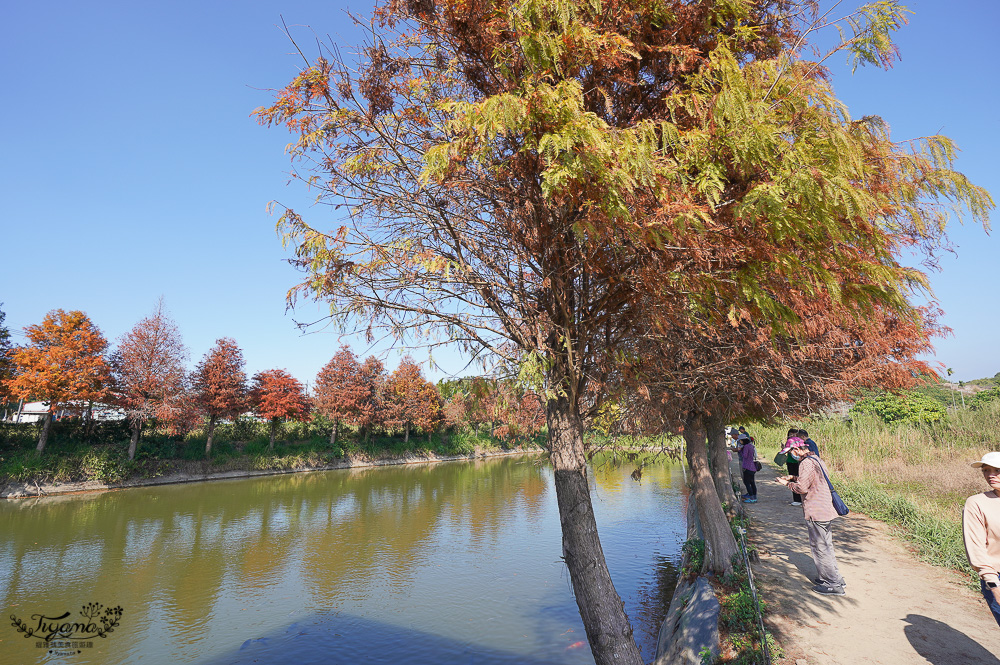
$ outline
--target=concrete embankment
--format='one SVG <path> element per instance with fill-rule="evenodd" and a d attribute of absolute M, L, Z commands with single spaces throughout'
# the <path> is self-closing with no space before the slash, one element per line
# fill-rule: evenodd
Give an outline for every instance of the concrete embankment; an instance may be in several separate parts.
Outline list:
<path fill-rule="evenodd" d="M 698 577 L 693 580 L 686 578 L 683 572 L 688 563 L 689 556 L 686 552 L 682 558 L 680 578 L 674 592 L 668 612 L 659 632 L 656 655 L 653 665 L 701 665 L 704 661 L 701 655 L 707 651 L 711 654 L 707 662 L 715 662 L 720 652 L 719 618 L 720 606 L 712 586 L 705 577 Z M 688 524 L 687 539 L 702 539 L 703 535 L 693 495 L 689 495 L 687 515 Z"/>
<path fill-rule="evenodd" d="M 188 463 L 183 470 L 154 477 L 133 478 L 119 483 L 105 484 L 95 481 L 57 483 L 8 482 L 0 488 L 0 498 L 12 499 L 125 489 L 129 488 L 195 482 L 344 469 L 395 465 L 432 463 L 448 461 L 463 461 L 500 456 L 534 454 L 541 452 L 538 448 L 518 448 L 508 449 L 478 450 L 465 455 L 437 455 L 430 453 L 423 455 L 414 454 L 387 458 L 346 457 L 332 464 L 288 469 L 254 470 L 241 469 L 216 471 L 208 470 L 210 462 Z"/>

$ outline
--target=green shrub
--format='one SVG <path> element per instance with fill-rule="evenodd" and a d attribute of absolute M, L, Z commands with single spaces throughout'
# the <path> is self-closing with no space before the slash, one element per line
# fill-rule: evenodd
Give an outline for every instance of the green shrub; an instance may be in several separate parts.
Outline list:
<path fill-rule="evenodd" d="M 1000 385 L 993 388 L 979 392 L 972 396 L 968 401 L 968 408 L 975 410 L 981 410 L 1000 401 Z"/>
<path fill-rule="evenodd" d="M 861 413 L 874 415 L 887 423 L 935 423 L 943 420 L 946 415 L 946 409 L 937 401 L 925 395 L 911 391 L 899 394 L 885 392 L 869 393 L 855 403 L 851 410 L 852 413 Z"/>
<path fill-rule="evenodd" d="M 126 455 L 119 451 L 113 451 L 106 449 L 98 450 L 94 449 L 84 454 L 80 461 L 80 472 L 84 479 L 97 481 L 106 484 L 116 483 L 125 480 L 136 468 L 135 463 L 128 460 Z"/>
<path fill-rule="evenodd" d="M 724 596 L 721 601 L 721 609 L 720 620 L 728 629 L 744 632 L 754 630 L 756 623 L 756 609 L 751 591 L 747 585 L 735 593 Z"/>
<path fill-rule="evenodd" d="M 8 423 L 4 422 L 0 424 L 0 444 L 12 448 L 25 448 L 30 447 L 36 444 L 40 434 L 40 428 L 33 423 Z"/>

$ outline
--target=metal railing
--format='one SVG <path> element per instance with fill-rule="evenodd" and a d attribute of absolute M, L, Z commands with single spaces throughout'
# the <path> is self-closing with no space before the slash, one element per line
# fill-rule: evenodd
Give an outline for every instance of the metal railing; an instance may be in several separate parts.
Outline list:
<path fill-rule="evenodd" d="M 736 530 L 739 535 L 739 543 L 744 562 L 753 601 L 757 624 L 760 634 L 761 653 L 763 657 L 763 665 L 772 665 L 767 638 L 767 632 L 764 625 L 762 612 L 751 565 L 746 540 L 746 528 L 737 525 Z M 737 487 L 737 480 L 730 467 L 730 474 L 731 484 Z M 740 495 L 738 489 L 735 493 L 738 501 Z"/>
<path fill-rule="evenodd" d="M 764 625 L 762 613 L 750 562 L 746 542 L 746 529 L 741 526 L 736 529 L 740 536 L 740 547 L 742 552 L 747 574 L 755 611 L 757 623 L 760 633 L 761 652 L 764 658 L 763 665 L 771 665 L 771 659 L 767 639 L 767 633 Z"/>

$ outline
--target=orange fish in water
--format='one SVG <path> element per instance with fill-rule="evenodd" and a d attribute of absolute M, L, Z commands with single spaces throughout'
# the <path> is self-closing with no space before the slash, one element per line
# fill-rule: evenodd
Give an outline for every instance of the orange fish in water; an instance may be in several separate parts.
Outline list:
<path fill-rule="evenodd" d="M 566 647 L 568 648 L 566 650 L 579 648 L 586 645 L 586 642 L 582 641 L 578 641 Z"/>

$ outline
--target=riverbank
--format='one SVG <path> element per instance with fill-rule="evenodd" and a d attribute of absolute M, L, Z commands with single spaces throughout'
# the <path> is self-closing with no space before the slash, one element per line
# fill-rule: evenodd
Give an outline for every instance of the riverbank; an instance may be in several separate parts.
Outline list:
<path fill-rule="evenodd" d="M 107 491 L 141 487 L 273 475 L 278 475 L 353 468 L 459 461 L 511 455 L 538 454 L 543 449 L 532 446 L 517 446 L 508 449 L 494 448 L 476 449 L 467 454 L 441 455 L 427 451 L 380 457 L 375 457 L 363 454 L 347 455 L 337 461 L 319 464 L 304 464 L 291 468 L 256 469 L 250 468 L 233 468 L 222 470 L 212 470 L 213 464 L 212 460 L 196 461 L 179 461 L 172 463 L 177 467 L 174 471 L 151 477 L 141 476 L 114 483 L 103 483 L 93 480 L 74 482 L 19 481 L 7 480 L 0 488 L 0 498 L 9 499 L 35 498 L 41 496 Z M 229 464 L 240 464 L 238 460 Z"/>

